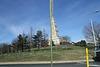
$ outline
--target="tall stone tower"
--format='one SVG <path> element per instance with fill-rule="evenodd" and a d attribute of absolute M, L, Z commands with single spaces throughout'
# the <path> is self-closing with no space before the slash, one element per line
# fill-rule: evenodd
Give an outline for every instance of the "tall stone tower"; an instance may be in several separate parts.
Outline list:
<path fill-rule="evenodd" d="M 55 45 L 60 45 L 60 40 L 58 31 L 55 20 L 54 19 L 53 17 L 52 19 L 52 41 L 53 41 Z M 49 40 L 49 46 L 50 44 L 50 38 Z"/>

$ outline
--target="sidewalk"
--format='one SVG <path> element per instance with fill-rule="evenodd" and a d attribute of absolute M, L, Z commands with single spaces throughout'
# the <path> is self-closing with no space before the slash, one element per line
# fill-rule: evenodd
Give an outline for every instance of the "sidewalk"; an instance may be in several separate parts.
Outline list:
<path fill-rule="evenodd" d="M 52 62 L 48 61 L 33 61 L 29 62 L 0 62 L 0 64 L 50 64 Z M 68 63 L 81 62 L 86 62 L 86 60 L 72 60 L 70 61 L 53 61 L 53 63 Z M 88 60 L 91 61 L 95 61 L 93 60 Z"/>

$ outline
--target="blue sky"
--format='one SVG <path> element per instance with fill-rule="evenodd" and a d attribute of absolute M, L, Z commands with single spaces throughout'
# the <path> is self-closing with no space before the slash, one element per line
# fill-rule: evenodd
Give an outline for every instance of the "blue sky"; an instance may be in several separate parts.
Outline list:
<path fill-rule="evenodd" d="M 45 28 L 47 33 L 49 34 L 50 29 L 49 10 L 49 0 L 0 0 L 0 43 L 4 43 L 3 42 L 7 43 L 11 43 L 12 40 L 17 37 L 18 34 L 22 34 L 23 30 L 27 35 L 30 31 L 30 26 L 32 26 L 34 30 L 34 34 L 35 34 L 37 30 Z M 91 18 L 93 13 L 97 10 L 100 10 L 100 0 L 54 0 L 54 9 L 53 7 L 54 13 L 54 18 L 56 22 L 58 28 L 59 34 L 59 36 L 64 36 L 66 35 L 71 37 L 71 41 L 77 42 L 78 41 L 82 39 L 85 39 L 83 33 L 82 34 L 83 27 L 89 23 L 90 23 Z M 100 12 L 99 12 L 93 16 L 93 21 L 97 21 L 95 22 L 100 23 Z"/>

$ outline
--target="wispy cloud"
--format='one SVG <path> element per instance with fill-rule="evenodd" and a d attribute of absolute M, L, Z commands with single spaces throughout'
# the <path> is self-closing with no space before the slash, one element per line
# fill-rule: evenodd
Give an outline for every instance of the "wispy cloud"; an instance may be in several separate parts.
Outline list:
<path fill-rule="evenodd" d="M 46 30 L 49 30 L 48 22 L 47 24 L 45 20 L 40 20 L 38 21 L 33 21 L 37 23 L 33 23 L 29 21 L 21 23 L 19 24 L 21 25 L 14 25 L 8 26 L 9 32 L 10 30 L 12 34 L 13 33 L 15 36 L 23 33 L 23 30 L 25 33 L 29 33 L 30 31 L 30 27 L 32 26 L 34 30 L 34 32 L 35 32 L 40 29 L 43 30 L 44 27 Z"/>
<path fill-rule="evenodd" d="M 22 34 L 25 29 L 24 27 L 20 26 L 15 26 L 13 25 L 9 28 L 10 30 L 15 36 L 21 34 Z"/>
<path fill-rule="evenodd" d="M 12 40 L 13 39 L 18 36 L 18 35 L 23 33 L 24 30 L 24 33 L 28 34 L 29 32 L 30 34 L 30 28 L 32 25 L 34 32 L 35 35 L 36 31 L 40 29 L 40 30 L 44 30 L 42 29 L 45 28 L 47 33 L 49 34 L 49 28 L 50 30 L 49 25 L 49 20 L 43 19 L 44 18 L 40 19 L 39 17 L 39 20 L 23 20 L 23 22 L 21 21 L 15 24 L 14 23 L 9 21 L 7 24 L 7 19 L 6 18 L 2 18 L 4 19 L 0 20 L 0 26 L 1 24 L 0 29 L 0 31 L 3 31 L 1 32 L 0 33 L 0 42 L 9 42 L 9 44 Z M 6 40 L 5 38 L 6 36 Z M 10 38 L 10 39 L 9 40 L 9 38 Z"/>
<path fill-rule="evenodd" d="M 73 2 L 67 5 L 65 11 L 64 12 L 68 14 L 66 16 L 70 18 L 73 17 L 75 18 L 76 16 L 80 18 L 80 17 L 87 16 L 91 15 L 94 11 L 95 13 L 95 10 L 100 9 L 98 6 L 99 2 L 92 4 L 94 3 L 89 3 L 89 4 L 85 1 L 78 1 L 80 0 Z M 69 7 L 70 5 L 70 9 Z M 84 4 L 85 3 L 87 4 Z M 83 5 L 84 5 L 84 6 L 83 7 Z M 78 18 L 78 20 L 79 20 L 79 19 Z"/>
<path fill-rule="evenodd" d="M 66 7 L 65 12 L 69 12 L 74 10 L 72 9 L 74 9 L 79 6 L 79 5 L 81 2 L 82 1 L 77 1 L 71 4 L 68 4 Z M 70 5 L 70 9 L 69 7 Z"/>

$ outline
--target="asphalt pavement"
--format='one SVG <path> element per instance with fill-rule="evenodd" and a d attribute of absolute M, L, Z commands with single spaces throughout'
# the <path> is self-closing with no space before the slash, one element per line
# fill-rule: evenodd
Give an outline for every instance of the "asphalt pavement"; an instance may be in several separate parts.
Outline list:
<path fill-rule="evenodd" d="M 0 67 L 51 67 L 50 64 L 0 64 Z M 55 63 L 54 62 L 53 67 L 87 67 L 86 62 L 76 62 L 72 63 Z M 89 67 L 100 67 L 100 62 L 90 62 L 89 65 L 90 63 Z"/>

